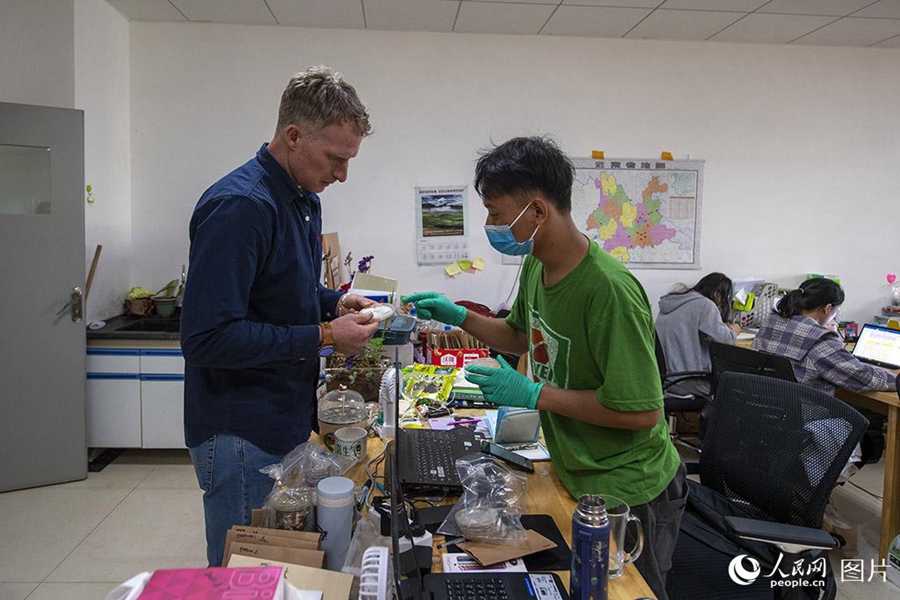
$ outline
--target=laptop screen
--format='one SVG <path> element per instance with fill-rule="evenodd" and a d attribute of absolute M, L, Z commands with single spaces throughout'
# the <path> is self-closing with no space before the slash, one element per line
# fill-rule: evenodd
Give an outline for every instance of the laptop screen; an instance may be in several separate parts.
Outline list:
<path fill-rule="evenodd" d="M 891 369 L 900 368 L 900 331 L 874 325 L 866 324 L 861 331 L 853 351 L 853 355 L 862 361 Z"/>

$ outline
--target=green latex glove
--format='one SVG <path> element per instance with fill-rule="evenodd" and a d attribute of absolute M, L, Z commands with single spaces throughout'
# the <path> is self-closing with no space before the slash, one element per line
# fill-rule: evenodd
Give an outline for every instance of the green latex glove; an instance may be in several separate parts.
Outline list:
<path fill-rule="evenodd" d="M 510 366 L 500 355 L 497 360 L 501 363 L 501 368 L 478 366 L 467 367 L 465 371 L 466 380 L 479 386 L 486 401 L 499 405 L 535 409 L 543 383 L 533 381 Z"/>
<path fill-rule="evenodd" d="M 405 303 L 414 302 L 418 316 L 425 319 L 433 319 L 454 326 L 460 326 L 467 316 L 467 309 L 452 302 L 444 295 L 434 292 L 422 292 L 402 297 L 401 302 Z"/>

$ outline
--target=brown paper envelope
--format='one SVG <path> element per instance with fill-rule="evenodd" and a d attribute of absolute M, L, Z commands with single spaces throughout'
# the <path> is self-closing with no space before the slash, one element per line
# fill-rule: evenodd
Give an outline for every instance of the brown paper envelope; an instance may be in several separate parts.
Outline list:
<path fill-rule="evenodd" d="M 270 546 L 315 550 L 319 550 L 319 542 L 303 539 L 270 535 L 266 533 L 252 533 L 233 530 L 227 531 L 225 545 L 226 554 L 232 542 Z M 223 556 L 222 563 L 226 562 L 227 556 Z"/>
<path fill-rule="evenodd" d="M 260 534 L 267 534 L 271 536 L 281 537 L 285 537 L 293 539 L 299 539 L 319 543 L 321 539 L 322 534 L 318 532 L 298 531 L 277 529 L 236 525 L 230 529 L 237 532 Z"/>
<path fill-rule="evenodd" d="M 285 571 L 285 579 L 299 590 L 323 591 L 323 600 L 347 600 L 350 595 L 354 576 L 344 573 L 318 569 L 271 560 L 239 555 L 232 555 L 230 559 L 230 567 L 248 567 L 267 566 L 282 567 Z"/>
<path fill-rule="evenodd" d="M 264 527 L 268 525 L 269 513 L 271 512 L 267 509 L 261 508 L 263 509 L 253 509 L 251 515 L 251 526 L 255 527 L 260 526 Z"/>
<path fill-rule="evenodd" d="M 508 545 L 490 544 L 482 542 L 464 542 L 456 545 L 470 555 L 483 566 L 495 564 L 518 558 L 549 549 L 555 548 L 557 544 L 533 530 L 526 530 L 527 541 L 519 545 Z"/>
<path fill-rule="evenodd" d="M 319 568 L 324 565 L 324 552 L 320 550 L 313 550 L 289 548 L 232 542 L 227 552 L 231 555 L 236 555 L 252 556 L 263 559 L 276 560 L 293 564 Z"/>

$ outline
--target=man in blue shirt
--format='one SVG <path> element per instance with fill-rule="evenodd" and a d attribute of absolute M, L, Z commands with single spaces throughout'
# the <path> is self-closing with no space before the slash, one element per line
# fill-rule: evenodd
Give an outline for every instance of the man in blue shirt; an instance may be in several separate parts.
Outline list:
<path fill-rule="evenodd" d="M 306 441 L 316 425 L 316 389 L 320 357 L 337 351 L 350 355 L 361 352 L 378 326 L 357 311 L 372 303 L 363 297 L 329 290 L 321 285 L 321 207 L 318 194 L 335 181 L 346 181 L 349 161 L 356 156 L 362 139 L 371 132 L 368 115 L 354 88 L 339 75 L 324 67 L 313 67 L 294 76 L 283 92 L 275 135 L 252 159 L 211 186 L 197 202 L 190 224 L 190 272 L 185 289 L 181 325 L 181 343 L 185 359 L 185 437 L 204 497 L 208 565 L 221 565 L 227 529 L 236 524 L 249 524 L 252 509 L 261 507 L 274 482 L 258 470 L 278 461 L 297 445 Z"/>

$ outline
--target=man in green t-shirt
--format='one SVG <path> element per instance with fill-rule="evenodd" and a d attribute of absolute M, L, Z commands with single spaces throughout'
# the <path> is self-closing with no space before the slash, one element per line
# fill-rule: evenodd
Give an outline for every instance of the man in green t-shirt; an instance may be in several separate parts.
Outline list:
<path fill-rule="evenodd" d="M 512 139 L 479 157 L 474 182 L 488 212 L 485 230 L 491 245 L 502 254 L 525 255 L 518 294 L 510 314 L 504 319 L 486 317 L 470 311 L 435 292 L 416 293 L 402 300 L 415 303 L 419 316 L 458 326 L 497 350 L 513 354 L 529 353 L 532 380 L 503 362 L 502 368 L 472 367 L 466 378 L 480 386 L 486 400 L 496 404 L 539 409 L 550 455 L 562 482 L 575 499 L 586 493 L 612 495 L 625 501 L 642 521 L 646 542 L 636 565 L 658 598 L 666 599 L 665 582 L 686 499 L 685 470 L 669 434 L 663 411 L 663 396 L 655 357 L 652 313 L 645 292 L 633 274 L 579 231 L 571 216 L 571 192 L 574 170 L 570 161 L 552 141 L 537 137 Z"/>

